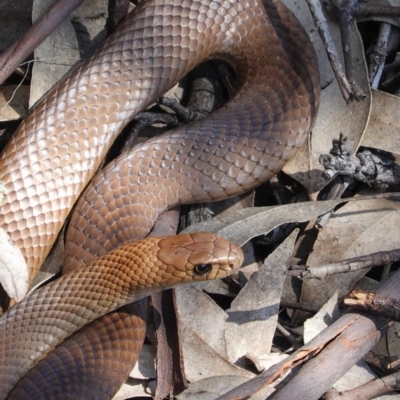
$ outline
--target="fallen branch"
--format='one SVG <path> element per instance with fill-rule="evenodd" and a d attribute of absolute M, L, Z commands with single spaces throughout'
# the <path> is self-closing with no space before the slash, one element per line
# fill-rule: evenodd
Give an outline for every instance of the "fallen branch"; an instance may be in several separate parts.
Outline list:
<path fill-rule="evenodd" d="M 366 400 L 372 399 L 383 394 L 394 391 L 400 389 L 400 372 L 380 378 L 375 379 L 368 382 L 356 388 L 342 392 L 339 392 L 334 389 L 332 389 L 326 393 L 323 397 L 324 400 L 357 400 L 361 399 Z"/>
<path fill-rule="evenodd" d="M 13 44 L 0 55 L 0 84 L 2 84 L 23 61 L 67 18 L 79 5 L 83 3 L 83 0 L 60 0 L 51 7 L 30 27 L 20 39 Z"/>
<path fill-rule="evenodd" d="M 359 290 L 354 290 L 349 293 L 347 298 L 344 299 L 344 305 L 350 306 L 351 308 L 359 311 L 381 316 L 395 321 L 400 322 L 400 302 L 397 300 L 379 293 L 370 292 Z"/>

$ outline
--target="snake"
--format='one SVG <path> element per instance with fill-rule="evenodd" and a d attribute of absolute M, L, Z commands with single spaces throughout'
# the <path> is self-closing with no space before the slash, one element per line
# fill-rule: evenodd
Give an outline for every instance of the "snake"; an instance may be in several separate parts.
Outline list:
<path fill-rule="evenodd" d="M 0 320 L 0 352 L 2 359 L 10 361 L 0 363 L 0 392 L 6 396 L 20 379 L 42 355 L 52 351 L 61 341 L 93 320 L 107 313 L 159 290 L 188 283 L 221 278 L 237 270 L 243 262 L 243 254 L 238 246 L 211 233 L 196 233 L 160 238 L 147 238 L 127 245 L 123 245 L 94 261 L 91 265 L 68 274 L 36 291 L 8 311 Z M 62 301 L 53 301 L 61 297 Z"/>
<path fill-rule="evenodd" d="M 280 170 L 302 144 L 313 126 L 318 108 L 320 91 L 317 58 L 309 37 L 293 14 L 277 0 L 144 0 L 136 7 L 97 51 L 51 90 L 26 117 L 0 156 L 0 179 L 4 189 L 4 200 L 0 207 L 0 225 L 20 249 L 26 261 L 31 279 L 47 256 L 70 212 L 74 207 L 66 235 L 66 253 L 64 265 L 66 276 L 85 268 L 121 246 L 146 237 L 160 213 L 178 205 L 225 199 L 250 190 L 265 182 Z M 200 63 L 212 59 L 223 60 L 234 70 L 237 82 L 235 93 L 225 105 L 206 118 L 175 129 L 136 147 L 111 162 L 94 177 L 103 159 L 116 137 L 132 118 L 144 110 Z M 15 358 L 8 362 L 15 366 Z"/>

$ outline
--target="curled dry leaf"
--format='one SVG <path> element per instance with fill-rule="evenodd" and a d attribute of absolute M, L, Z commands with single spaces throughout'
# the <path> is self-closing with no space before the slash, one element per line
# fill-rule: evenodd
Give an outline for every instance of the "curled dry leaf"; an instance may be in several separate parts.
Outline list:
<path fill-rule="evenodd" d="M 312 197 L 328 183 L 322 175 L 323 169 L 319 162 L 319 155 L 328 153 L 332 146 L 332 140 L 339 138 L 340 132 L 348 137 L 349 143 L 353 151 L 357 150 L 369 118 L 371 102 L 371 96 L 368 82 L 367 69 L 364 57 L 362 42 L 355 22 L 350 23 L 350 44 L 353 56 L 353 75 L 357 80 L 358 84 L 367 96 L 363 102 L 354 102 L 348 105 L 343 98 L 327 57 L 325 49 L 315 27 L 306 2 L 294 2 L 290 0 L 282 1 L 290 8 L 308 31 L 317 53 L 320 71 L 322 88 L 319 112 L 312 133 L 301 149 L 296 153 L 296 157 L 285 166 L 284 171 L 300 182 L 307 190 Z M 326 17 L 333 40 L 343 65 L 342 47 L 340 29 L 336 18 L 325 12 Z"/>
<path fill-rule="evenodd" d="M 28 288 L 28 269 L 24 258 L 19 249 L 11 240 L 6 232 L 0 228 L 0 281 L 4 289 L 7 293 L 9 297 L 19 301 L 23 299 L 27 292 Z"/>
<path fill-rule="evenodd" d="M 330 262 L 369 254 L 374 252 L 392 250 L 397 248 L 400 241 L 400 233 L 398 229 L 400 222 L 400 202 L 383 199 L 374 199 L 361 202 L 350 202 L 335 212 L 325 227 L 319 234 L 313 250 L 306 263 L 311 266 L 316 266 Z M 308 306 L 318 308 L 323 304 L 338 290 L 339 297 L 349 292 L 352 287 L 368 270 L 360 270 L 355 272 L 336 274 L 322 280 L 310 279 L 303 282 L 301 301 Z"/>
<path fill-rule="evenodd" d="M 183 232 L 207 231 L 216 233 L 225 238 L 242 246 L 251 239 L 260 235 L 267 234 L 274 229 L 279 226 L 286 223 L 297 223 L 309 221 L 331 210 L 338 205 L 347 201 L 342 199 L 316 202 L 303 202 L 278 206 L 251 208 L 241 210 L 223 218 L 218 222 L 210 221 L 194 224 L 185 229 Z"/>

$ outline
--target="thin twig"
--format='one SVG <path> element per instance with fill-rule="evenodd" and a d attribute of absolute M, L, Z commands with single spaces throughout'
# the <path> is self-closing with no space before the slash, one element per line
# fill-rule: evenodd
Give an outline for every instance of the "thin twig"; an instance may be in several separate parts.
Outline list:
<path fill-rule="evenodd" d="M 334 389 L 332 389 L 326 393 L 323 397 L 324 400 L 358 400 L 360 399 L 367 400 L 375 398 L 385 393 L 391 392 L 400 389 L 400 372 L 380 378 L 375 379 L 368 382 L 360 386 L 350 390 L 339 392 Z"/>
<path fill-rule="evenodd" d="M 308 279 L 312 278 L 317 279 L 323 279 L 331 275 L 341 273 L 352 272 L 377 266 L 387 265 L 400 260 L 400 249 L 394 249 L 396 250 L 378 252 L 363 256 L 348 259 L 337 262 L 312 267 L 305 265 L 300 265 L 292 266 L 285 274 L 290 276 L 294 276 L 300 279 Z"/>
<path fill-rule="evenodd" d="M 313 16 L 314 22 L 319 32 L 335 75 L 339 85 L 343 97 L 347 103 L 355 99 L 351 86 L 344 72 L 338 56 L 337 51 L 330 33 L 329 28 L 321 7 L 319 0 L 307 0 L 308 5 Z"/>

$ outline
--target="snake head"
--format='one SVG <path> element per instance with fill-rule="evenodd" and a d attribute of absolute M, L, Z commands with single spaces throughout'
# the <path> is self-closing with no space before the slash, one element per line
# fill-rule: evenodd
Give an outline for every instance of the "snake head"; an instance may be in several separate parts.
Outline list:
<path fill-rule="evenodd" d="M 157 252 L 157 257 L 164 265 L 166 275 L 170 275 L 170 278 L 173 283 L 183 282 L 202 281 L 222 278 L 238 270 L 243 261 L 243 254 L 240 248 L 236 245 L 212 233 L 198 232 L 189 234 L 183 234 L 171 237 L 162 238 L 159 242 L 159 249 Z"/>

